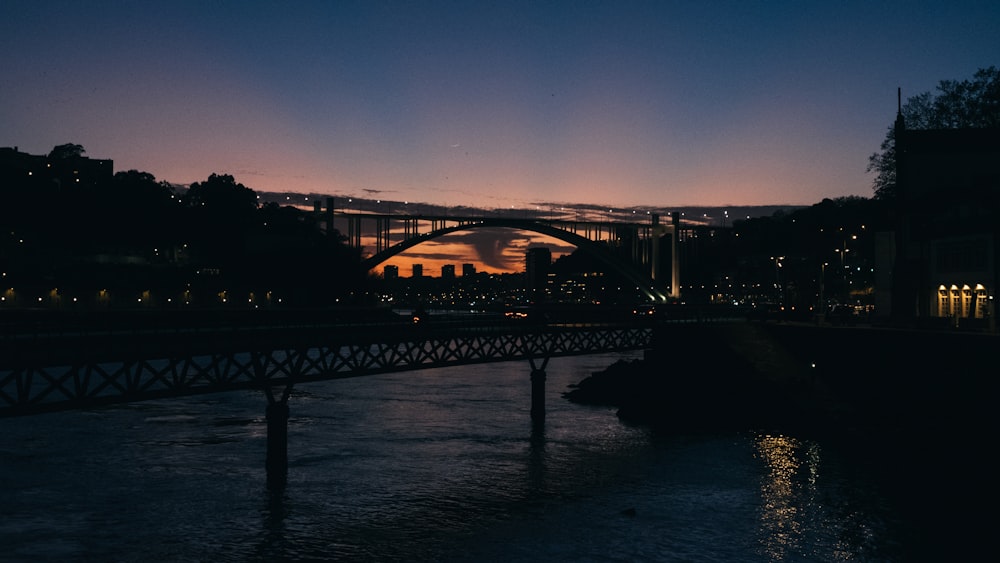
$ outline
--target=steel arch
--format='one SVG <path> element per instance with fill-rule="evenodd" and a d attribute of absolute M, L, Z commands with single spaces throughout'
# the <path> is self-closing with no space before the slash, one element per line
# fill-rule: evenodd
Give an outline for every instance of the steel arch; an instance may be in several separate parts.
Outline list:
<path fill-rule="evenodd" d="M 394 256 L 422 243 L 456 232 L 481 228 L 506 228 L 534 232 L 564 241 L 585 251 L 634 284 L 652 301 L 666 302 L 668 296 L 657 287 L 652 277 L 640 271 L 631 263 L 622 259 L 613 253 L 603 244 L 572 232 L 531 220 L 492 218 L 485 218 L 476 222 L 466 223 L 443 228 L 412 237 L 383 250 L 362 261 L 362 270 L 368 271 Z"/>

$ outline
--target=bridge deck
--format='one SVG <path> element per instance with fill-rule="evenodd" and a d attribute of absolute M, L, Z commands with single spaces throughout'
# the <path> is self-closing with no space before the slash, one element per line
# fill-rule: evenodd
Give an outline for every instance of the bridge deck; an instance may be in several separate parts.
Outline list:
<path fill-rule="evenodd" d="M 0 371 L 0 417 L 108 404 L 251 388 L 262 389 L 299 383 L 443 366 L 539 358 L 645 348 L 651 340 L 651 329 L 601 325 L 579 326 L 391 326 L 387 325 L 273 330 L 180 331 L 167 334 L 61 335 L 18 341 L 15 349 L 6 349 Z"/>
<path fill-rule="evenodd" d="M 517 321 L 489 318 L 437 319 L 419 325 L 397 317 L 365 322 L 362 318 L 332 320 L 312 317 L 297 317 L 298 323 L 277 324 L 274 316 L 269 323 L 216 325 L 208 323 L 173 324 L 161 321 L 129 326 L 120 322 L 98 327 L 87 325 L 39 325 L 32 331 L 5 329 L 0 336 L 0 416 L 12 416 L 117 403 L 244 389 L 266 389 L 298 383 L 455 365 L 556 357 L 648 348 L 652 344 L 654 325 L 648 319 L 634 318 L 587 322 L 583 319 L 549 319 L 545 322 Z"/>

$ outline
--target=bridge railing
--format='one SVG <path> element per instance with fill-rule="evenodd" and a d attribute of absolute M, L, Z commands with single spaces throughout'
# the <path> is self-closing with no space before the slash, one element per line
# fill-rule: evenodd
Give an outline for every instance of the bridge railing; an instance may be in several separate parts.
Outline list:
<path fill-rule="evenodd" d="M 418 325 L 403 322 L 291 327 L 234 327 L 223 330 L 180 330 L 149 332 L 89 332 L 36 335 L 32 338 L 6 340 L 0 364 L 0 417 L 90 407 L 107 404 L 243 389 L 264 389 L 296 383 L 463 364 L 516 360 L 645 348 L 652 338 L 649 327 L 603 324 L 564 326 L 503 322 L 475 323 L 442 320 Z"/>
<path fill-rule="evenodd" d="M 396 316 L 377 321 L 359 317 L 336 322 L 309 315 L 287 318 L 282 322 L 222 325 L 192 323 L 140 324 L 128 329 L 123 323 L 94 326 L 49 326 L 31 333 L 7 331 L 0 341 L 0 417 L 144 400 L 243 389 L 266 389 L 298 383 L 435 367 L 645 349 L 651 345 L 655 327 L 661 323 L 708 322 L 735 320 L 722 309 L 695 311 L 651 316 L 637 310 L 622 318 L 586 316 L 577 311 L 549 309 L 551 315 L 515 320 L 493 317 L 478 318 L 437 316 L 418 323 Z"/>

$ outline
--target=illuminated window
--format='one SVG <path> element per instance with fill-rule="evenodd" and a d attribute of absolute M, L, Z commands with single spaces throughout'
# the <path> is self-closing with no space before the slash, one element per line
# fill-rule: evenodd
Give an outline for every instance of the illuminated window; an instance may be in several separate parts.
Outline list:
<path fill-rule="evenodd" d="M 940 285 L 938 289 L 938 297 L 937 302 L 938 316 L 942 317 L 946 317 L 950 315 L 950 305 L 948 289 L 944 285 Z"/>
<path fill-rule="evenodd" d="M 975 311 L 974 316 L 979 319 L 986 318 L 988 313 L 988 297 L 986 289 L 982 284 L 977 284 L 975 290 Z"/>

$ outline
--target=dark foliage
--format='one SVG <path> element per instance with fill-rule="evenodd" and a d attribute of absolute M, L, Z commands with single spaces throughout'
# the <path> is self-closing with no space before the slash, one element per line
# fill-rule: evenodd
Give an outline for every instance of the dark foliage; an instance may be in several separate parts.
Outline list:
<path fill-rule="evenodd" d="M 227 174 L 216 174 L 181 191 L 145 172 L 130 170 L 69 187 L 31 174 L 4 180 L 1 219 L 5 228 L 0 243 L 6 286 L 17 288 L 21 305 L 52 304 L 80 307 L 190 306 L 313 305 L 332 303 L 357 288 L 364 281 L 359 252 L 346 246 L 344 237 L 335 231 L 328 232 L 315 213 L 272 204 L 258 208 L 256 193 Z M 48 159 L 80 159 L 84 149 L 77 144 L 55 146 Z"/>
<path fill-rule="evenodd" d="M 926 92 L 908 98 L 900 110 L 906 129 L 948 129 L 993 128 L 1000 127 L 1000 69 L 992 66 L 977 71 L 971 80 L 956 81 L 952 80 L 942 80 L 937 87 L 937 93 Z M 867 171 L 875 173 L 873 188 L 876 199 L 894 199 L 896 186 L 895 124 L 889 126 L 879 151 L 870 155 Z"/>

